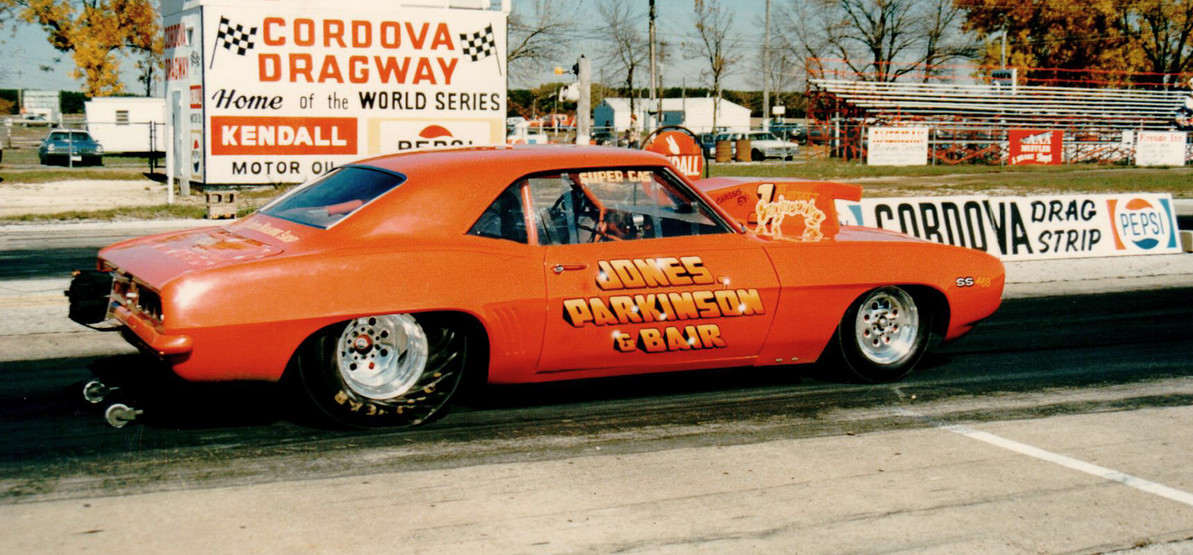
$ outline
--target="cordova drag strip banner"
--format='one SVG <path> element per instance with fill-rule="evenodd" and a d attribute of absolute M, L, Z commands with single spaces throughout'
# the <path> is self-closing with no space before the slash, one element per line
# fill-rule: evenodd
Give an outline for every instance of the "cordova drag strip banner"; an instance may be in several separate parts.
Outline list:
<path fill-rule="evenodd" d="M 897 231 L 934 242 L 978 249 L 996 256 L 1005 261 L 1153 254 L 1181 253 L 1179 235 L 1172 198 L 1170 194 L 1125 194 L 1121 195 L 1069 195 L 1018 197 L 999 197 L 977 196 L 864 199 L 859 202 L 837 201 L 841 225 L 859 225 Z"/>

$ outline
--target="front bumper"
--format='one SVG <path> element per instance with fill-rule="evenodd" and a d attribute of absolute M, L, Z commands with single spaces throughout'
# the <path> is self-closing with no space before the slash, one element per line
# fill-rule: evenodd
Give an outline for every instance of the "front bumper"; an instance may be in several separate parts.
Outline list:
<path fill-rule="evenodd" d="M 798 148 L 788 147 L 774 147 L 762 149 L 763 157 L 770 158 L 791 158 L 798 154 Z"/>

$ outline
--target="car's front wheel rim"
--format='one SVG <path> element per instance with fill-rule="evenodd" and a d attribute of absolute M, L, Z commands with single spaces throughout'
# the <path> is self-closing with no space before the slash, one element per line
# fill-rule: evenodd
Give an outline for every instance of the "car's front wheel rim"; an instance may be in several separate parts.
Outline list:
<path fill-rule="evenodd" d="M 344 384 L 353 392 L 365 398 L 382 401 L 401 396 L 417 384 L 426 367 L 429 354 L 429 345 L 425 332 L 413 316 L 406 314 L 395 314 L 359 318 L 352 321 L 340 335 L 336 345 L 338 370 Z"/>
<path fill-rule="evenodd" d="M 861 354 L 874 363 L 885 365 L 896 364 L 915 353 L 919 333 L 920 319 L 916 306 L 910 295 L 901 289 L 891 287 L 873 291 L 860 303 L 855 322 L 855 337 Z"/>

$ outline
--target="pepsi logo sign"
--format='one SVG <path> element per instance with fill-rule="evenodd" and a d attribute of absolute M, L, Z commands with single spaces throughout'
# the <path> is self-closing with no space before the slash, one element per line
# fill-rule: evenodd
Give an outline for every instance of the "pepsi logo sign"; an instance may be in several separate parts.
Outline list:
<path fill-rule="evenodd" d="M 480 119 L 463 119 L 453 120 L 445 118 L 437 121 L 382 119 L 373 120 L 367 127 L 370 153 L 382 153 L 440 148 L 455 148 L 492 143 L 493 130 L 497 129 L 499 133 L 502 128 Z"/>
<path fill-rule="evenodd" d="M 1149 200 L 1141 198 L 1133 198 L 1126 200 L 1113 199 L 1109 201 L 1117 248 L 1121 250 L 1128 249 L 1130 245 L 1139 250 L 1152 250 L 1165 243 L 1175 241 L 1172 231 L 1172 218 L 1170 206 L 1164 199 Z"/>

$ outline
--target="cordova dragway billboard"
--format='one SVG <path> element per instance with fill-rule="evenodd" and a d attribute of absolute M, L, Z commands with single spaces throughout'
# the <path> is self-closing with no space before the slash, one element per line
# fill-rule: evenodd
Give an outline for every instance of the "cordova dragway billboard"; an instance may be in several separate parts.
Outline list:
<path fill-rule="evenodd" d="M 897 231 L 931 241 L 981 250 L 1005 260 L 1045 259 L 1182 253 L 1172 195 L 1138 193 L 1106 195 L 1068 195 L 1017 197 L 966 196 L 863 199 L 859 202 L 837 201 L 841 225 L 859 225 Z"/>
<path fill-rule="evenodd" d="M 325 0 L 168 0 L 163 2 L 167 65 L 167 119 L 174 124 L 176 168 L 180 177 L 199 182 L 222 184 L 296 183 L 365 156 L 430 147 L 504 143 L 506 102 L 506 11 L 489 9 L 489 0 L 354 0 L 348 3 Z"/>

